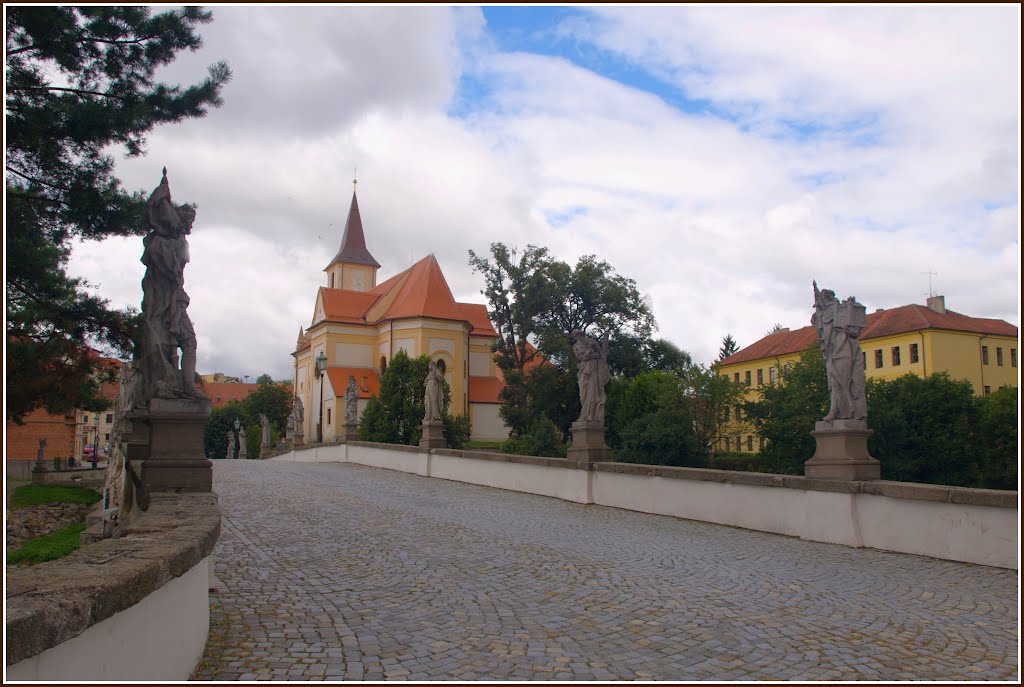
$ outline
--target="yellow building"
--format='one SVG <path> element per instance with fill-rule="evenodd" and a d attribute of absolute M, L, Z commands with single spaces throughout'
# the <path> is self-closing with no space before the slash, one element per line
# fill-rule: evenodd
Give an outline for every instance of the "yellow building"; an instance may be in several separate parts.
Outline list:
<path fill-rule="evenodd" d="M 1018 388 L 1018 327 L 1001 320 L 970 317 L 946 309 L 943 295 L 929 298 L 926 306 L 914 304 L 870 313 L 860 337 L 867 378 L 890 379 L 910 373 L 922 376 L 943 371 L 956 379 L 970 381 L 977 395 L 988 395 L 992 390 L 1006 386 Z M 780 368 L 799 359 L 802 352 L 818 342 L 814 327 L 808 326 L 794 331 L 784 330 L 768 336 L 722 360 L 719 364 L 720 374 L 749 386 L 748 400 L 756 399 L 758 386 L 774 382 Z M 761 445 L 752 426 L 743 420 L 741 408 L 730 410 L 730 421 L 719 449 L 730 451 L 758 451 Z"/>
<path fill-rule="evenodd" d="M 294 357 L 294 390 L 304 403 L 304 440 L 315 441 L 322 408 L 324 441 L 328 441 L 343 433 L 339 427 L 344 418 L 344 395 L 349 376 L 354 376 L 358 385 L 360 416 L 369 398 L 378 393 L 381 375 L 394 354 L 403 349 L 411 358 L 427 354 L 438 364 L 451 389 L 451 415 L 470 414 L 473 440 L 490 441 L 507 439 L 507 429 L 498 417 L 499 393 L 504 383 L 493 360 L 492 348 L 497 336 L 483 304 L 456 303 L 435 257 L 431 254 L 404 271 L 379 284 L 376 276 L 380 266 L 367 249 L 356 196 L 354 192 L 340 248 L 325 270 L 325 285 L 318 289 L 310 326 L 300 329 Z M 320 380 L 315 361 L 322 352 L 327 357 L 327 370 Z"/>

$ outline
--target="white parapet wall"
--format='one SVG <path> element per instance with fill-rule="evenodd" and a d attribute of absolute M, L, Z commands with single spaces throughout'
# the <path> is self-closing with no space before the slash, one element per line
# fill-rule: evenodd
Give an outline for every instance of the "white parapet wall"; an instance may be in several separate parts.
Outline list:
<path fill-rule="evenodd" d="M 17 681 L 171 681 L 186 680 L 203 655 L 209 631 L 209 556 L 183 575 L 170 581 L 131 607 L 93 625 L 77 636 L 7 668 L 7 679 Z"/>
<path fill-rule="evenodd" d="M 891 482 L 865 482 L 813 480 L 802 477 L 688 468 L 599 463 L 591 471 L 572 468 L 562 459 L 352 442 L 340 445 L 309 448 L 280 456 L 273 460 L 349 462 L 432 477 L 660 515 L 664 515 L 798 537 L 806 540 L 885 550 L 1013 569 L 1018 567 L 1019 510 L 1017 492 Z"/>

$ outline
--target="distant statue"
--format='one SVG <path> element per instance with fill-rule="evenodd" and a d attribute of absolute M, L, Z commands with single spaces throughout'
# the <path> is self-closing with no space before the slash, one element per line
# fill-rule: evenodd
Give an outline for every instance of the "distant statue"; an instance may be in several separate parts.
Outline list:
<path fill-rule="evenodd" d="M 232 430 L 231 430 L 233 441 L 231 458 L 238 459 L 240 455 L 241 449 L 244 443 L 244 428 L 238 418 L 236 418 L 233 423 Z"/>
<path fill-rule="evenodd" d="M 581 330 L 574 330 L 571 334 L 574 352 L 579 362 L 578 381 L 581 406 L 581 412 L 578 422 L 604 424 L 606 397 L 605 387 L 611 377 L 607 361 L 608 353 L 608 333 L 604 335 L 600 341 L 587 337 Z"/>
<path fill-rule="evenodd" d="M 227 443 L 226 458 L 231 459 L 235 459 L 238 457 L 236 449 L 235 432 L 233 428 L 228 430 L 227 435 Z"/>
<path fill-rule="evenodd" d="M 184 269 L 190 258 L 186 235 L 190 235 L 196 211 L 188 205 L 173 206 L 165 167 L 161 181 L 148 200 L 146 210 L 150 231 L 143 241 L 144 251 L 141 260 L 147 267 L 142 283 L 143 291 L 142 312 L 144 322 L 142 352 L 140 363 L 143 379 L 143 406 L 151 398 L 207 398 L 195 388 L 196 358 L 196 335 L 186 310 L 190 300 L 184 289 Z M 177 351 L 181 348 L 180 367 Z"/>
<path fill-rule="evenodd" d="M 350 375 L 347 387 L 345 393 L 345 425 L 356 425 L 358 416 L 358 387 L 354 376 Z"/>
<path fill-rule="evenodd" d="M 261 446 L 270 446 L 270 421 L 266 414 L 262 413 L 260 415 L 260 422 L 262 431 L 261 442 Z"/>
<path fill-rule="evenodd" d="M 238 459 L 248 459 L 247 448 L 247 444 L 244 426 L 240 426 L 238 433 L 238 446 L 236 450 Z"/>
<path fill-rule="evenodd" d="M 47 438 L 40 438 L 38 441 L 38 449 L 37 456 L 36 460 L 42 462 L 45 458 L 45 451 L 47 443 Z"/>
<path fill-rule="evenodd" d="M 296 431 L 301 431 L 304 421 L 304 410 L 302 401 L 300 397 L 296 395 L 293 402 L 292 417 L 294 418 L 296 425 Z"/>
<path fill-rule="evenodd" d="M 443 408 L 443 385 L 444 379 L 441 373 L 438 369 L 435 361 L 430 361 L 428 373 L 425 380 L 424 406 L 425 410 L 424 418 L 424 422 L 434 422 L 441 421 Z"/>
<path fill-rule="evenodd" d="M 819 290 L 813 281 L 815 313 L 811 321 L 817 333 L 819 345 L 823 353 L 831 399 L 830 409 L 824 420 L 828 421 L 840 419 L 867 420 L 867 410 L 864 361 L 859 342 L 859 335 L 866 322 L 865 306 L 858 304 L 853 296 L 840 303 L 832 289 Z"/>

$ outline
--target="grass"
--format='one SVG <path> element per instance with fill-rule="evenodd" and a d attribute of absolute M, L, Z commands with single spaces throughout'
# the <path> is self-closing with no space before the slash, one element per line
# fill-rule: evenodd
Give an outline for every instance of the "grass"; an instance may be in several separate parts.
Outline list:
<path fill-rule="evenodd" d="M 27 542 L 17 549 L 8 553 L 7 558 L 8 564 L 21 563 L 35 564 L 54 560 L 65 557 L 80 547 L 80 534 L 86 527 L 86 523 L 78 523 L 53 533 Z"/>
<path fill-rule="evenodd" d="M 28 484 L 15 489 L 12 499 L 12 507 L 19 508 L 40 504 L 55 503 L 93 504 L 101 500 L 102 495 L 94 490 L 75 486 L 45 486 Z"/>
<path fill-rule="evenodd" d="M 465 448 L 468 449 L 479 449 L 500 451 L 503 442 L 470 441 L 466 443 Z"/>

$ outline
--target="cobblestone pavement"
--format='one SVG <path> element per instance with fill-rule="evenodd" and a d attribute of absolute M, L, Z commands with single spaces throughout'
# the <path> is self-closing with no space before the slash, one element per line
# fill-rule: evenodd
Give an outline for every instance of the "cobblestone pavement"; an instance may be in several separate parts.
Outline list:
<path fill-rule="evenodd" d="M 193 679 L 358 680 L 975 680 L 1018 680 L 1018 584 L 1016 571 L 809 542 L 786 537 L 444 481 L 349 464 L 295 464 L 260 461 L 215 461 L 215 482 L 224 516 L 215 569 L 224 589 L 212 596 L 211 640 Z"/>

